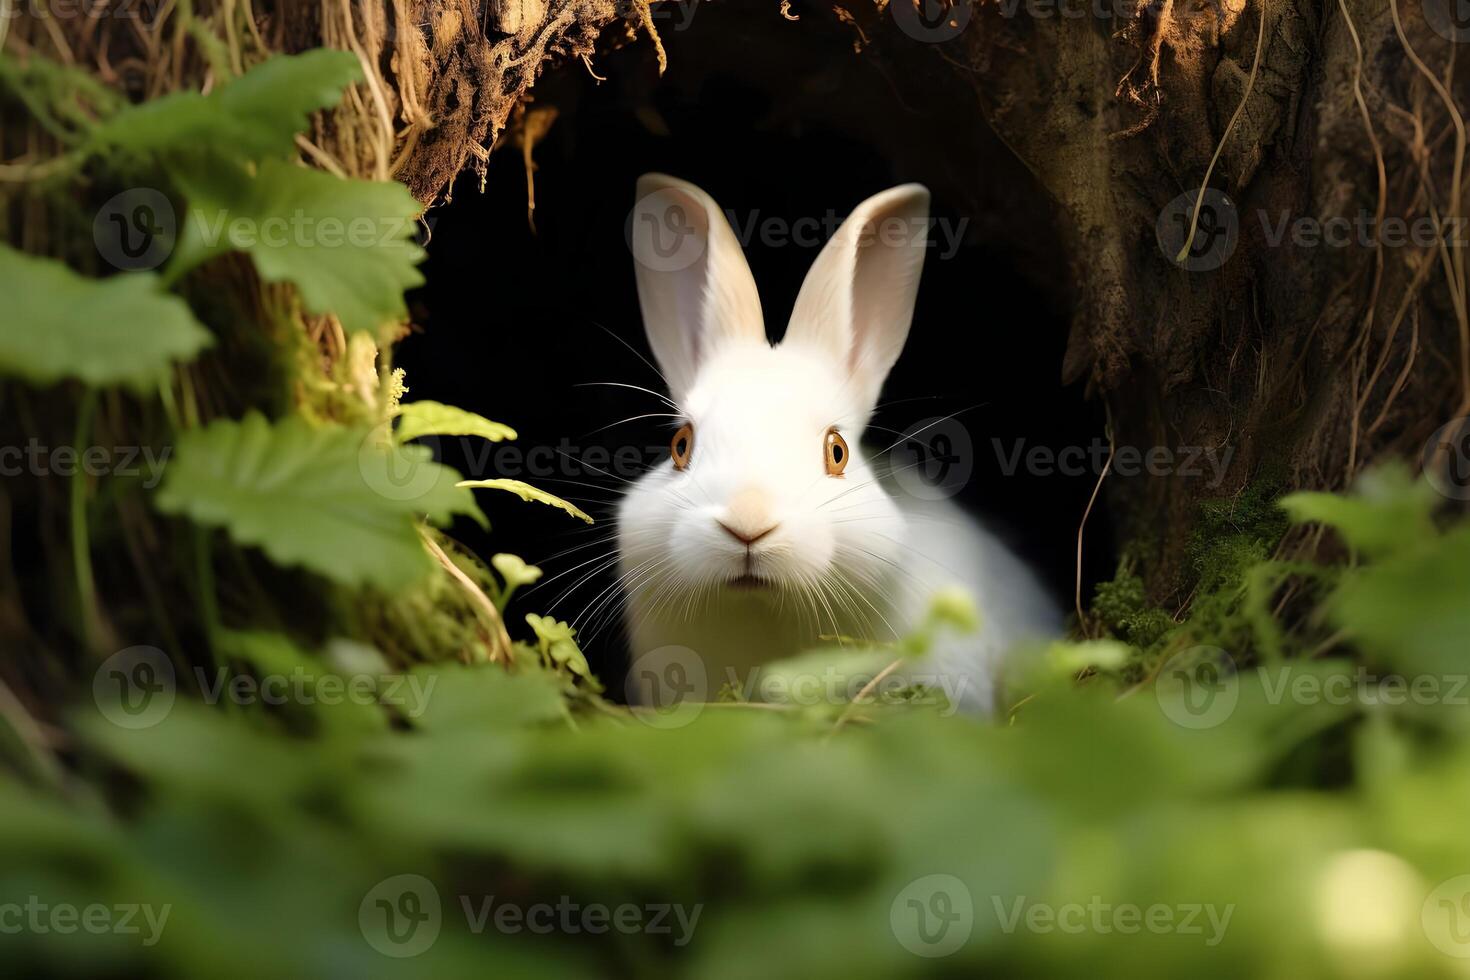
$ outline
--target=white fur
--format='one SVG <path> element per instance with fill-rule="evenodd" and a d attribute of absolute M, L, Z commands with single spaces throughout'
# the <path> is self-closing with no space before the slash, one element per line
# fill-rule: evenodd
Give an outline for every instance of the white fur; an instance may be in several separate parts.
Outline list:
<path fill-rule="evenodd" d="M 859 443 L 883 382 L 907 336 L 924 255 L 929 193 L 920 185 L 897 186 L 862 203 L 827 244 L 808 274 L 781 345 L 767 342 L 755 286 L 736 239 L 713 199 L 695 186 L 661 175 L 645 175 L 637 187 L 640 200 L 679 201 L 704 239 L 699 261 L 669 272 L 638 265 L 638 285 L 646 330 L 678 406 L 695 431 L 690 465 L 681 472 L 670 461 L 652 469 L 626 496 L 618 514 L 621 581 L 628 593 L 626 620 L 633 659 L 666 646 L 688 647 L 702 659 L 711 697 L 732 672 L 741 683 L 759 664 L 821 645 L 824 634 L 884 642 L 908 633 L 939 589 L 958 584 L 973 596 L 983 621 L 979 633 L 949 636 L 910 674 L 949 688 L 970 711 L 993 708 L 1003 655 L 1022 640 L 1053 635 L 1061 617 L 1029 568 L 950 501 L 924 501 L 885 489 Z M 755 522 L 776 529 L 748 546 L 727 531 L 736 495 L 761 502 Z M 833 425 L 846 437 L 851 456 L 840 477 L 826 473 L 823 438 Z M 730 581 L 749 573 L 770 581 L 764 588 L 736 588 Z"/>

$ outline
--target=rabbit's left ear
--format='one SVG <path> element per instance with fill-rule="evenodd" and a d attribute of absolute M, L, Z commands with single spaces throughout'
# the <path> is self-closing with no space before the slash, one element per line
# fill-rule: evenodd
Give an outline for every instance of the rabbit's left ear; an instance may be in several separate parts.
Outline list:
<path fill-rule="evenodd" d="M 909 331 L 927 244 L 930 194 L 922 184 L 904 184 L 878 194 L 861 203 L 843 223 L 816 259 L 799 293 L 782 343 L 815 347 L 828 356 L 841 358 L 856 390 L 870 408 L 875 403 L 884 380 L 900 353 Z"/>

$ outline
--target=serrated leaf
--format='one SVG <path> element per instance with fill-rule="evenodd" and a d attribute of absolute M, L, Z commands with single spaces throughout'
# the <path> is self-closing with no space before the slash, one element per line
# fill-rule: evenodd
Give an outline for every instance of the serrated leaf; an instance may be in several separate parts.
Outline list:
<path fill-rule="evenodd" d="M 434 462 L 425 448 L 384 446 L 378 432 L 342 427 L 316 428 L 295 415 L 273 425 L 256 412 L 239 422 L 225 420 L 182 434 L 157 499 L 160 511 L 186 516 L 205 526 L 223 526 L 239 544 L 258 546 L 277 564 L 303 567 L 348 585 L 373 584 L 389 590 L 410 585 L 433 569 L 433 562 L 419 540 L 416 518 L 419 513 L 442 525 L 459 513 L 484 521 L 470 494 L 455 486 L 456 471 Z"/>
<path fill-rule="evenodd" d="M 57 261 L 29 256 L 0 244 L 0 292 L 6 307 L 0 330 L 0 372 L 17 375 L 37 384 L 52 384 L 73 377 L 94 386 L 125 384 L 139 391 L 158 381 L 173 361 L 189 360 L 214 341 L 183 301 L 160 290 L 158 277 L 151 273 L 127 273 L 100 280 L 83 277 Z"/>
<path fill-rule="evenodd" d="M 280 161 L 265 161 L 254 176 L 225 164 L 177 176 L 188 202 L 188 211 L 168 273 L 172 277 L 218 254 L 237 250 L 250 255 L 260 276 L 268 282 L 293 282 L 310 313 L 337 315 L 346 331 L 375 331 L 384 324 L 407 318 L 403 292 L 424 282 L 416 267 L 426 253 L 412 240 L 421 206 L 401 183 L 344 179 Z"/>
<path fill-rule="evenodd" d="M 1434 537 L 1433 511 L 1435 498 L 1431 487 L 1424 480 L 1415 480 L 1403 466 L 1391 464 L 1367 472 L 1358 478 L 1350 495 L 1300 491 L 1283 498 L 1279 503 L 1295 522 L 1317 522 L 1332 527 L 1349 544 L 1369 555 L 1387 555 L 1427 542 Z"/>
<path fill-rule="evenodd" d="M 363 77 L 355 55 L 334 49 L 317 49 L 298 55 L 280 55 L 272 57 L 206 95 L 195 92 L 176 92 L 125 109 L 94 129 L 88 147 L 94 152 L 121 152 L 148 155 L 182 154 L 193 160 L 201 148 L 223 149 L 236 159 L 260 160 L 294 154 L 294 137 L 309 125 L 309 113 L 338 104 L 345 86 Z"/>
<path fill-rule="evenodd" d="M 529 502 L 540 502 L 557 508 L 589 524 L 594 523 L 593 518 L 571 503 L 561 498 L 519 480 L 498 478 L 494 479 L 463 481 L 457 485 L 462 487 L 498 489 L 513 493 Z"/>
<path fill-rule="evenodd" d="M 424 436 L 457 435 L 478 436 L 494 442 L 517 438 L 517 433 L 510 427 L 465 410 L 433 401 L 422 400 L 402 405 L 399 425 L 394 437 L 402 444 Z"/>

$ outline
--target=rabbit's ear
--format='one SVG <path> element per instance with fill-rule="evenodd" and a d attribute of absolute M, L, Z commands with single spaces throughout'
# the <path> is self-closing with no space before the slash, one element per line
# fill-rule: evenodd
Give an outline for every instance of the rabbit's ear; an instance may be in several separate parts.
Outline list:
<path fill-rule="evenodd" d="M 650 344 L 675 400 L 681 402 L 692 384 L 700 361 L 718 347 L 733 340 L 767 342 L 758 291 L 734 231 L 714 200 L 702 188 L 663 174 L 645 174 L 637 183 L 637 201 L 629 218 L 628 238 L 634 255 L 640 306 Z"/>
<path fill-rule="evenodd" d="M 861 203 L 839 228 L 816 259 L 801 288 L 783 342 L 818 348 L 824 355 L 839 358 L 851 377 L 853 389 L 869 407 L 875 404 L 884 379 L 901 352 L 910 327 L 927 243 L 930 193 L 922 184 L 905 184 L 880 193 Z"/>

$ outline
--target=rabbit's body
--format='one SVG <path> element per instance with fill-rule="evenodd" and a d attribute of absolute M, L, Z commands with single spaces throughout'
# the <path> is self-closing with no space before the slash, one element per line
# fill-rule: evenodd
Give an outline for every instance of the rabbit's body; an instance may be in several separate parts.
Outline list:
<path fill-rule="evenodd" d="M 883 382 L 907 335 L 927 234 L 927 192 L 911 184 L 865 201 L 825 247 L 804 284 L 782 344 L 768 343 L 754 283 L 728 223 L 704 191 L 671 178 L 650 176 L 640 181 L 634 245 L 644 322 L 682 423 L 672 443 L 671 461 L 646 474 L 627 494 L 619 512 L 620 582 L 628 593 L 627 622 L 633 659 L 674 646 L 697 656 L 709 698 L 728 682 L 742 686 L 760 664 L 808 650 L 833 635 L 883 643 L 908 633 L 940 590 L 958 585 L 974 598 L 983 625 L 975 634 L 949 634 L 908 674 L 974 711 L 992 708 L 1001 659 L 1017 642 L 1054 633 L 1060 616 L 1030 570 L 990 533 L 950 502 L 922 500 L 885 485 L 858 445 Z M 650 210 L 653 231 L 676 230 L 675 248 L 640 252 L 640 221 Z M 667 262 L 693 235 L 696 247 Z"/>
<path fill-rule="evenodd" d="M 957 585 L 974 599 L 983 626 L 977 633 L 945 633 L 933 651 L 906 671 L 906 679 L 933 687 L 967 711 L 988 712 L 993 706 L 1003 656 L 1019 644 L 1058 634 L 1062 616 L 1029 567 L 997 537 L 951 501 L 903 501 L 896 526 L 906 544 L 877 585 L 832 613 L 797 597 L 754 589 L 721 589 L 701 598 L 691 611 L 672 603 L 659 604 L 657 594 L 639 590 L 630 595 L 627 618 L 633 657 L 671 646 L 697 651 L 711 698 L 727 683 L 748 696 L 760 665 L 824 645 L 821 635 L 861 637 L 878 642 L 891 640 L 925 616 L 931 596 Z M 635 524 L 640 518 L 635 490 L 623 507 Z"/>

